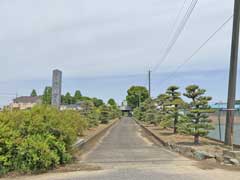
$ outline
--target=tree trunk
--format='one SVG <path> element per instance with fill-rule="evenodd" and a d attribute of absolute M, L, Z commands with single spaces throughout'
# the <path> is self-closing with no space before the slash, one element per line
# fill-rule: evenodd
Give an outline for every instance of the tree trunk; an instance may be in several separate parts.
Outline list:
<path fill-rule="evenodd" d="M 175 105 L 175 113 L 174 117 L 175 115 L 174 120 L 174 134 L 178 133 L 177 132 L 177 128 L 178 118 L 178 107 L 179 106 Z"/>
<path fill-rule="evenodd" d="M 199 134 L 195 134 L 197 135 L 194 135 L 194 143 L 195 145 L 199 145 Z"/>
<path fill-rule="evenodd" d="M 177 117 L 175 117 L 174 122 L 174 134 L 178 133 L 177 132 L 177 120 L 178 122 Z"/>

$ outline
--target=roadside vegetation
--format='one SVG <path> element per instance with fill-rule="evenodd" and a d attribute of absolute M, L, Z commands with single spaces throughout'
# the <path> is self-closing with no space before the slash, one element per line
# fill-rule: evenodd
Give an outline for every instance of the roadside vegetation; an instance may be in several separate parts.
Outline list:
<path fill-rule="evenodd" d="M 196 145 L 200 143 L 200 138 L 208 135 L 209 131 L 213 129 L 213 127 L 209 118 L 209 113 L 213 113 L 215 111 L 209 106 L 209 102 L 212 98 L 205 95 L 206 91 L 205 89 L 201 89 L 198 85 L 191 85 L 185 88 L 185 91 L 182 95 L 178 86 L 172 86 L 168 87 L 165 93 L 159 95 L 156 99 L 152 99 L 148 97 L 137 106 L 136 107 L 136 103 L 132 106 L 134 110 L 133 114 L 135 118 L 146 123 L 152 124 L 156 126 L 160 126 L 163 128 L 168 128 L 172 129 L 173 134 L 181 133 L 182 134 L 192 135 L 194 137 L 194 141 L 193 141 Z M 127 98 L 129 105 L 134 104 L 131 102 L 139 102 L 136 95 L 133 101 L 133 95 L 132 98 Z M 183 99 L 184 96 L 187 102 L 186 103 Z M 142 94 L 138 92 L 134 94 Z"/>
<path fill-rule="evenodd" d="M 45 94 L 42 98 L 45 100 L 43 105 L 38 105 L 31 109 L 27 110 L 15 110 L 11 111 L 6 109 L 0 113 L 0 176 L 10 172 L 29 173 L 34 173 L 43 172 L 64 164 L 71 162 L 73 158 L 73 145 L 79 137 L 83 135 L 86 130 L 93 127 L 97 127 L 101 123 L 107 124 L 111 120 L 119 117 L 120 113 L 118 107 L 112 98 L 109 104 L 97 103 L 96 99 L 88 98 L 84 98 L 83 109 L 79 111 L 68 110 L 60 111 L 49 105 L 50 100 L 49 92 L 52 90 L 45 88 Z M 76 92 L 74 97 L 80 99 L 79 92 Z M 31 95 L 36 96 L 35 92 Z"/>

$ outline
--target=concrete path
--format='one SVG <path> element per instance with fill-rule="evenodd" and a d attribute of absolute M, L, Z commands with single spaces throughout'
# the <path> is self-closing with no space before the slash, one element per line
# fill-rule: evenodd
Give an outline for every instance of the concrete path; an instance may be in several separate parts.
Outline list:
<path fill-rule="evenodd" d="M 83 157 L 82 162 L 101 166 L 104 170 L 96 171 L 77 172 L 54 174 L 50 174 L 28 177 L 22 177 L 18 179 L 47 180 L 98 180 L 204 180 L 225 180 L 229 179 L 234 180 L 240 180 L 240 172 L 236 171 L 230 171 L 219 169 L 207 169 L 199 168 L 196 161 L 190 160 L 179 155 L 166 150 L 162 147 L 154 143 L 143 133 L 141 128 L 130 118 L 123 118 L 120 122 L 110 129 L 108 133 L 105 135 L 94 149 Z"/>
<path fill-rule="evenodd" d="M 141 128 L 130 118 L 124 118 L 110 130 L 93 151 L 88 154 L 84 157 L 82 162 L 87 163 L 91 163 L 106 167 L 116 167 L 130 165 L 144 165 L 142 166 L 150 165 L 167 164 L 171 163 L 178 164 L 189 164 L 191 161 L 176 154 L 166 150 L 158 145 L 156 145 L 147 138 Z"/>

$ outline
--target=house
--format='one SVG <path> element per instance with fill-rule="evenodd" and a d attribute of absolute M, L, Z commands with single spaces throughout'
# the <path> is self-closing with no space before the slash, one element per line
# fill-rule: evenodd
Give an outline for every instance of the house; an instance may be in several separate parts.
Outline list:
<path fill-rule="evenodd" d="M 123 116 L 126 112 L 128 115 L 129 116 L 133 115 L 132 114 L 132 108 L 131 107 L 127 105 L 124 105 L 120 107 L 120 109 L 122 113 Z"/>
<path fill-rule="evenodd" d="M 34 106 L 38 104 L 41 104 L 42 102 L 42 101 L 40 96 L 31 97 L 33 96 L 20 96 L 22 97 L 18 97 L 12 100 L 14 101 L 9 105 L 10 109 L 17 109 L 21 110 L 30 109 Z"/>

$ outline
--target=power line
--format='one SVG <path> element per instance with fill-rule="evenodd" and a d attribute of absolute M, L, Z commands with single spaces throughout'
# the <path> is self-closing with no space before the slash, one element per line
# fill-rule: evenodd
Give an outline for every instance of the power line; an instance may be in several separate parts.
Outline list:
<path fill-rule="evenodd" d="M 203 42 L 200 47 L 195 50 L 186 60 L 185 58 L 185 61 L 181 64 L 170 74 L 168 78 L 164 79 L 162 82 L 163 84 L 166 80 L 167 81 L 173 77 L 182 67 L 190 61 L 191 61 L 194 56 L 210 41 L 225 25 L 233 18 L 233 15 L 226 19 L 225 21 L 222 25 L 218 27 L 216 31 L 209 36 L 206 41 Z"/>
<path fill-rule="evenodd" d="M 198 2 L 198 0 L 192 0 L 190 5 L 187 10 L 187 11 L 184 16 L 182 20 L 176 30 L 173 36 L 168 45 L 166 50 L 163 55 L 161 59 L 156 65 L 153 70 L 154 71 L 156 71 L 159 67 L 166 59 L 174 46 L 181 34 L 192 13 Z"/>
<path fill-rule="evenodd" d="M 187 1 L 188 0 L 184 0 L 183 3 L 180 8 L 177 14 L 176 18 L 175 18 L 170 31 L 169 37 L 172 37 L 173 34 L 175 29 L 176 29 L 177 24 L 179 20 L 181 14 L 184 8 Z M 161 48 L 162 49 L 168 45 L 169 41 L 169 39 L 167 39 L 166 42 L 164 42 Z"/>

